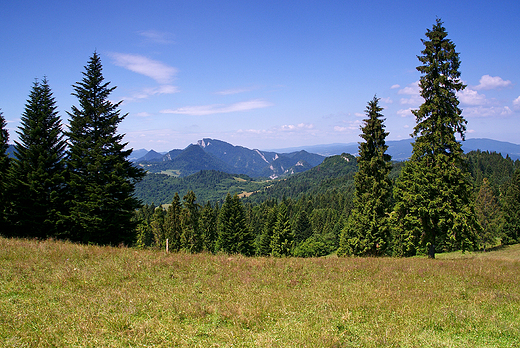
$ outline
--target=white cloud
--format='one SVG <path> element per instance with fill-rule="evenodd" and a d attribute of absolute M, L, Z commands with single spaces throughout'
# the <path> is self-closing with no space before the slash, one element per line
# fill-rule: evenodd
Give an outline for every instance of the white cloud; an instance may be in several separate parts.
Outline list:
<path fill-rule="evenodd" d="M 460 101 L 462 104 L 471 105 L 483 105 L 487 104 L 486 97 L 485 95 L 481 94 L 480 95 L 477 91 L 467 88 L 463 90 L 458 92 L 457 91 L 457 96 Z"/>
<path fill-rule="evenodd" d="M 154 88 L 145 88 L 142 90 L 133 94 L 133 95 L 127 97 L 123 97 L 124 102 L 130 102 L 142 99 L 150 98 L 148 97 L 155 95 L 172 94 L 180 92 L 177 86 L 169 85 L 162 85 Z"/>
<path fill-rule="evenodd" d="M 500 77 L 497 76 L 493 77 L 489 75 L 483 75 L 479 81 L 479 85 L 475 86 L 475 89 L 480 90 L 499 89 L 503 88 L 510 87 L 512 86 L 512 82 L 509 80 L 504 80 Z"/>
<path fill-rule="evenodd" d="M 220 95 L 230 95 L 242 93 L 251 91 L 255 89 L 255 87 L 251 87 L 247 88 L 241 88 L 224 90 L 216 92 L 215 93 L 215 94 Z"/>
<path fill-rule="evenodd" d="M 346 125 L 337 125 L 333 128 L 335 132 L 346 132 L 359 131 L 362 121 L 360 120 L 355 120 L 351 121 L 345 121 Z"/>
<path fill-rule="evenodd" d="M 477 118 L 486 117 L 503 117 L 511 115 L 513 113 L 511 109 L 506 106 L 502 107 L 498 106 L 477 106 L 473 107 L 464 108 L 463 113 L 464 117 L 473 117 Z"/>
<path fill-rule="evenodd" d="M 401 109 L 397 111 L 397 114 L 402 117 L 405 117 L 414 116 L 412 112 L 412 110 L 416 110 L 416 108 L 408 108 L 406 109 Z"/>
<path fill-rule="evenodd" d="M 412 105 L 416 106 L 420 105 L 423 101 L 423 99 L 420 95 L 420 92 L 419 81 L 410 84 L 406 87 L 398 91 L 398 94 L 411 96 L 408 98 L 401 98 L 400 100 L 400 104 Z"/>
<path fill-rule="evenodd" d="M 389 97 L 385 98 L 380 98 L 383 103 L 392 104 L 393 102 L 393 100 Z"/>
<path fill-rule="evenodd" d="M 120 66 L 129 70 L 152 78 L 160 84 L 167 85 L 171 83 L 178 71 L 176 68 L 167 65 L 159 61 L 156 61 L 143 56 L 137 55 L 117 53 L 112 53 L 111 56 L 114 60 L 114 65 Z"/>
<path fill-rule="evenodd" d="M 520 109 L 520 96 L 518 97 L 513 101 L 513 105 L 515 109 Z"/>
<path fill-rule="evenodd" d="M 301 123 L 297 125 L 282 125 L 281 128 L 282 131 L 292 131 L 308 129 L 313 129 L 314 127 L 314 125 L 313 124 L 309 124 Z"/>
<path fill-rule="evenodd" d="M 391 89 L 395 89 L 400 88 L 400 85 L 399 84 L 395 84 L 390 87 Z"/>
<path fill-rule="evenodd" d="M 172 109 L 162 110 L 161 113 L 173 114 L 196 115 L 206 115 L 226 113 L 244 111 L 255 109 L 268 107 L 273 105 L 272 103 L 258 99 L 248 101 L 235 103 L 230 105 L 216 104 L 197 106 L 188 106 L 180 108 L 174 110 Z"/>
<path fill-rule="evenodd" d="M 140 117 L 149 117 L 153 115 L 147 112 L 138 112 L 140 113 L 136 113 L 135 116 Z"/>
<path fill-rule="evenodd" d="M 162 32 L 153 30 L 145 30 L 147 31 L 142 31 L 138 33 L 141 36 L 152 42 L 160 44 L 170 44 L 175 42 L 171 39 L 172 35 L 172 34 L 166 32 Z"/>

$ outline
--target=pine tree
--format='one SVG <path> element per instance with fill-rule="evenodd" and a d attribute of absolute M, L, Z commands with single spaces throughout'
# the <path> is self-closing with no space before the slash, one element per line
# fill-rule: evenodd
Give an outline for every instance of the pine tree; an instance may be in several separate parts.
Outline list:
<path fill-rule="evenodd" d="M 284 201 L 279 205 L 277 219 L 271 242 L 271 255 L 276 257 L 291 256 L 294 239 L 292 231 L 291 224 L 289 219 L 288 208 Z"/>
<path fill-rule="evenodd" d="M 165 230 L 164 225 L 164 221 L 165 213 L 163 208 L 160 206 L 154 209 L 155 210 L 150 223 L 150 226 L 154 241 L 154 246 L 160 249 L 164 249 L 166 244 Z"/>
<path fill-rule="evenodd" d="M 484 178 L 476 198 L 476 205 L 475 203 L 476 212 L 481 228 L 479 236 L 479 246 L 485 251 L 488 246 L 491 247 L 495 246 L 497 241 L 498 235 L 500 228 L 500 222 L 501 218 L 500 213 L 500 205 L 494 194 L 490 184 L 487 178 Z"/>
<path fill-rule="evenodd" d="M 517 169 L 514 173 L 510 184 L 506 192 L 503 205 L 504 219 L 504 226 L 502 230 L 503 235 L 502 238 L 502 244 L 506 245 L 511 244 L 520 243 L 520 169 Z"/>
<path fill-rule="evenodd" d="M 254 252 L 254 239 L 250 231 L 246 222 L 246 215 L 245 210 L 237 194 L 232 196 L 228 193 L 220 210 L 218 218 L 218 236 L 216 246 L 216 250 L 230 254 L 237 254 L 252 255 Z"/>
<path fill-rule="evenodd" d="M 215 244 L 217 237 L 217 230 L 218 212 L 217 207 L 212 207 L 211 203 L 207 202 L 201 210 L 200 219 L 202 242 L 202 250 L 213 253 L 215 252 Z"/>
<path fill-rule="evenodd" d="M 391 185 L 388 175 L 391 169 L 390 155 L 386 154 L 387 147 L 385 140 L 389 133 L 384 131 L 384 120 L 381 113 L 383 109 L 378 105 L 379 99 L 375 97 L 368 104 L 366 111 L 367 118 L 363 120 L 362 132 L 361 136 L 364 140 L 359 147 L 359 156 L 357 160 L 359 169 L 354 178 L 355 184 L 354 207 L 346 225 L 342 232 L 338 255 L 366 255 L 377 256 L 384 255 L 388 249 L 390 238 L 390 229 L 387 215 L 390 209 Z"/>
<path fill-rule="evenodd" d="M 70 211 L 67 218 L 71 233 L 69 238 L 73 240 L 103 244 L 131 243 L 134 236 L 135 223 L 132 219 L 133 211 L 141 205 L 133 195 L 135 182 L 144 177 L 144 171 L 134 166 L 127 158 L 133 150 L 125 150 L 126 143 L 122 143 L 123 135 L 117 133 L 117 127 L 127 115 L 121 115 L 119 108 L 121 102 L 114 104 L 108 98 L 116 87 L 109 87 L 110 82 L 104 82 L 100 57 L 95 52 L 85 67 L 82 81 L 75 83 L 73 95 L 78 98 L 79 106 L 73 106 L 69 113 L 70 119 L 69 131 L 65 134 L 69 137 L 69 147 L 67 160 L 69 189 L 68 206 Z"/>
<path fill-rule="evenodd" d="M 7 154 L 8 144 L 8 139 L 9 135 L 6 128 L 7 124 L 3 116 L 3 112 L 0 112 L 0 226 L 1 234 L 7 235 L 9 231 L 7 223 L 7 211 L 8 203 L 7 192 L 8 176 L 8 172 L 10 165 L 10 159 Z"/>
<path fill-rule="evenodd" d="M 200 204 L 195 203 L 196 197 L 193 191 L 189 191 L 183 198 L 183 208 L 181 214 L 181 245 L 184 250 L 191 253 L 197 253 L 202 251 L 202 238 L 200 228 L 200 222 L 199 218 L 200 212 Z"/>
<path fill-rule="evenodd" d="M 418 252 L 427 250 L 429 257 L 435 257 L 435 250 L 470 250 L 474 245 L 479 226 L 471 202 L 471 186 L 465 169 L 461 145 L 456 138 L 457 132 L 464 141 L 467 121 L 463 118 L 456 93 L 466 88 L 460 79 L 459 56 L 452 41 L 447 38 L 447 33 L 439 18 L 431 31 L 427 30 L 427 40 L 422 40 L 425 47 L 418 59 L 423 64 L 416 68 L 422 75 L 420 79 L 420 89 L 424 102 L 418 110 L 413 111 L 417 122 L 412 135 L 415 139 L 412 156 L 403 169 L 399 179 L 394 187 L 394 196 L 396 203 L 392 217 L 395 228 L 394 251 L 396 255 L 414 255 Z"/>
<path fill-rule="evenodd" d="M 164 222 L 166 237 L 169 241 L 169 250 L 173 251 L 177 251 L 181 250 L 181 233 L 182 235 L 181 221 L 182 207 L 178 193 L 176 192 L 172 201 L 172 204 L 168 207 Z"/>
<path fill-rule="evenodd" d="M 272 205 L 274 206 L 268 209 L 267 217 L 266 217 L 262 231 L 258 239 L 256 250 L 256 255 L 261 256 L 266 256 L 271 255 L 272 251 L 271 247 L 271 243 L 274 232 L 276 225 L 278 213 L 277 205 Z"/>
<path fill-rule="evenodd" d="M 18 133 L 20 140 L 15 142 L 15 159 L 11 167 L 10 180 L 10 197 L 12 209 L 10 217 L 14 232 L 18 236 L 45 238 L 52 236 L 60 237 L 62 227 L 59 222 L 64 211 L 64 203 L 63 199 L 65 182 L 63 158 L 65 154 L 65 144 L 62 131 L 61 121 L 58 115 L 56 103 L 46 78 L 41 81 L 35 81 L 24 111 Z"/>

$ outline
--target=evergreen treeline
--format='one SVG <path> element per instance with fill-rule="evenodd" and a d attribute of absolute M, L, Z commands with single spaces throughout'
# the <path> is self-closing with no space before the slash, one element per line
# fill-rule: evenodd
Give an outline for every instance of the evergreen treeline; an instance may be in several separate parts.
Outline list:
<path fill-rule="evenodd" d="M 96 52 L 88 61 L 82 80 L 72 86 L 79 105 L 71 107 L 69 131 L 63 132 L 56 105 L 46 78 L 35 82 L 26 105 L 15 146 L 16 159 L 10 160 L 6 153 L 8 137 L 5 120 L 0 112 L 0 221 L 2 235 L 44 238 L 51 237 L 103 244 L 132 244 L 138 247 L 153 247 L 193 253 L 202 252 L 284 257 L 289 256 L 311 257 L 327 255 L 336 251 L 339 256 L 359 255 L 380 256 L 386 255 L 407 256 L 422 254 L 434 257 L 436 252 L 479 249 L 520 242 L 520 162 L 494 153 L 477 151 L 464 155 L 456 135 L 464 139 L 467 126 L 455 94 L 465 88 L 460 79 L 459 56 L 441 21 L 437 21 L 423 41 L 424 49 L 419 57 L 420 87 L 424 103 L 414 113 L 416 120 L 412 157 L 404 163 L 392 163 L 387 151 L 383 111 L 376 96 L 368 102 L 357 158 L 347 154 L 328 158 L 320 165 L 302 174 L 272 183 L 243 201 L 228 189 L 226 197 L 205 195 L 208 185 L 225 187 L 223 181 L 238 181 L 240 189 L 251 184 L 249 178 L 212 171 L 203 171 L 190 178 L 183 178 L 183 186 L 166 182 L 167 177 L 153 176 L 143 189 L 152 189 L 159 179 L 171 190 L 188 187 L 184 196 L 169 191 L 169 205 L 140 204 L 134 195 L 136 183 L 144 177 L 144 171 L 133 166 L 127 159 L 130 154 L 116 128 L 125 117 L 108 97 L 114 88 L 104 81 L 100 59 Z M 198 201 L 194 190 L 201 193 Z"/>
<path fill-rule="evenodd" d="M 124 150 L 123 136 L 117 133 L 117 127 L 126 115 L 120 115 L 119 103 L 114 104 L 108 99 L 114 88 L 104 81 L 100 58 L 95 52 L 85 67 L 82 80 L 73 85 L 73 95 L 78 98 L 78 106 L 73 106 L 69 116 L 69 130 L 64 133 L 56 104 L 46 77 L 41 81 L 36 80 L 26 103 L 18 133 L 19 139 L 15 144 L 15 158 L 10 161 L 6 156 L 7 136 L 4 118 L 0 118 L 0 180 L 2 211 L 0 222 L 2 226 L 1 233 L 6 236 L 38 238 L 59 238 L 88 243 L 109 244 L 116 245 L 120 243 L 131 244 L 134 240 L 135 221 L 134 214 L 140 204 L 133 194 L 135 182 L 144 177 L 144 171 L 135 167 L 127 160 L 132 150 Z"/>

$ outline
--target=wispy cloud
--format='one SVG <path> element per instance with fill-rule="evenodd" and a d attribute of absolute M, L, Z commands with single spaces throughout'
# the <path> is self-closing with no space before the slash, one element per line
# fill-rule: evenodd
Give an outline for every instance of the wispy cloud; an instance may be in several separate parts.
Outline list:
<path fill-rule="evenodd" d="M 423 101 L 423 99 L 420 95 L 420 92 L 419 81 L 410 84 L 406 87 L 403 88 L 398 91 L 398 94 L 404 95 L 408 95 L 410 97 L 408 98 L 401 98 L 400 101 L 401 104 L 412 105 L 416 106 L 420 105 Z"/>
<path fill-rule="evenodd" d="M 122 67 L 134 72 L 150 77 L 160 84 L 167 85 L 171 83 L 178 71 L 177 69 L 161 62 L 139 55 L 116 53 L 109 54 L 114 60 L 114 64 Z"/>
<path fill-rule="evenodd" d="M 487 103 L 486 99 L 486 95 L 480 94 L 476 91 L 469 88 L 467 88 L 459 92 L 457 92 L 457 96 L 461 103 L 467 105 L 484 105 Z"/>
<path fill-rule="evenodd" d="M 229 89 L 215 92 L 214 94 L 221 95 L 232 95 L 247 92 L 254 90 L 257 87 L 246 87 L 248 88 L 243 88 Z"/>
<path fill-rule="evenodd" d="M 351 121 L 344 121 L 345 125 L 337 125 L 333 127 L 334 132 L 339 132 L 346 133 L 344 132 L 350 133 L 354 131 L 359 131 L 362 121 L 360 120 L 355 120 Z"/>
<path fill-rule="evenodd" d="M 400 85 L 399 84 L 395 84 L 390 87 L 392 89 L 396 89 L 400 88 Z"/>
<path fill-rule="evenodd" d="M 180 92 L 179 88 L 177 86 L 169 85 L 163 85 L 153 88 L 146 88 L 129 96 L 123 97 L 124 102 L 131 102 L 143 99 L 147 99 L 151 96 L 157 95 L 172 94 Z"/>
<path fill-rule="evenodd" d="M 287 124 L 270 128 L 271 129 L 239 129 L 236 133 L 241 133 L 260 134 L 265 135 L 286 134 L 289 132 L 293 133 L 298 132 L 298 133 L 305 132 L 309 132 L 315 128 L 314 124 L 301 123 L 296 125 L 292 124 Z"/>
<path fill-rule="evenodd" d="M 136 115 L 134 116 L 141 117 L 149 117 L 153 115 L 147 112 L 140 112 L 133 115 Z"/>
<path fill-rule="evenodd" d="M 489 75 L 483 75 L 479 81 L 479 85 L 473 87 L 477 90 L 482 90 L 499 89 L 503 88 L 512 87 L 512 82 L 509 80 L 503 80 L 501 77 L 497 76 L 493 77 Z"/>
<path fill-rule="evenodd" d="M 143 37 L 149 41 L 160 44 L 170 44 L 174 43 L 173 39 L 172 38 L 173 35 L 169 33 L 153 30 L 145 30 L 147 31 L 142 31 L 138 32 L 139 35 Z"/>
<path fill-rule="evenodd" d="M 513 101 L 513 105 L 515 109 L 520 109 L 520 96 L 518 97 Z"/>
<path fill-rule="evenodd" d="M 161 113 L 172 114 L 197 115 L 195 116 L 227 113 L 245 111 L 255 109 L 268 107 L 273 105 L 272 103 L 259 99 L 241 102 L 228 105 L 220 104 L 216 104 L 197 106 L 188 106 L 176 109 L 170 109 L 162 110 Z"/>
<path fill-rule="evenodd" d="M 465 117 L 479 118 L 486 117 L 505 117 L 510 115 L 514 112 L 507 106 L 477 106 L 473 107 L 464 108 L 463 113 Z"/>
<path fill-rule="evenodd" d="M 416 108 L 408 108 L 406 109 L 401 109 L 397 111 L 397 114 L 402 117 L 405 117 L 414 116 L 412 112 L 412 110 L 416 110 Z"/>

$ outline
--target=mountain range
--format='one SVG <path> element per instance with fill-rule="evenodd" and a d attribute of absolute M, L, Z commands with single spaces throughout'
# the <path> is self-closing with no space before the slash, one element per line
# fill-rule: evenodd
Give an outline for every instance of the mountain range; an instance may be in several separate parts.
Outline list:
<path fill-rule="evenodd" d="M 462 141 L 462 148 L 465 153 L 476 150 L 501 153 L 504 157 L 508 156 L 514 160 L 520 159 L 520 145 L 512 143 L 483 138 L 473 138 Z M 326 156 L 331 156 L 346 153 L 357 155 L 359 143 L 348 143 L 344 144 L 338 143 L 333 144 L 328 144 L 277 149 L 269 150 L 280 152 L 289 152 L 298 150 L 302 150 Z M 406 139 L 395 141 L 385 141 L 389 148 L 387 153 L 391 155 L 393 161 L 402 161 L 406 160 L 411 156 L 413 139 Z"/>
<path fill-rule="evenodd" d="M 216 170 L 228 173 L 245 174 L 251 177 L 268 177 L 272 179 L 303 172 L 321 163 L 327 157 L 322 155 L 310 153 L 304 150 L 287 153 L 282 153 L 250 149 L 240 146 L 235 146 L 226 142 L 214 139 L 204 138 L 195 144 L 191 144 L 184 149 L 175 149 L 163 154 L 158 153 L 152 150 L 148 152 L 142 157 L 134 161 L 151 173 L 164 173 L 184 177 L 202 170 Z"/>
<path fill-rule="evenodd" d="M 216 170 L 228 173 L 239 174 L 245 174 L 251 177 L 262 177 L 277 178 L 305 171 L 318 165 L 327 157 L 346 153 L 357 155 L 359 144 L 355 143 L 342 144 L 338 143 L 277 149 L 266 151 L 237 146 L 215 139 L 204 138 L 196 143 L 188 146 L 184 149 L 175 149 L 165 153 L 160 153 L 153 150 L 139 149 L 133 151 L 129 159 L 152 173 L 166 173 L 171 175 L 184 177 L 202 170 Z M 477 150 L 501 153 L 504 157 L 508 156 L 514 160 L 520 160 L 520 145 L 483 138 L 473 138 L 462 142 L 462 147 L 465 153 Z M 413 138 L 397 141 L 387 141 L 388 151 L 394 161 L 404 161 L 411 156 Z M 14 145 L 9 145 L 7 152 L 9 156 L 14 157 Z"/>

